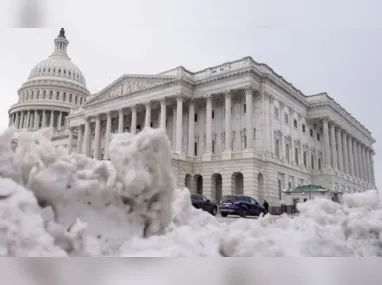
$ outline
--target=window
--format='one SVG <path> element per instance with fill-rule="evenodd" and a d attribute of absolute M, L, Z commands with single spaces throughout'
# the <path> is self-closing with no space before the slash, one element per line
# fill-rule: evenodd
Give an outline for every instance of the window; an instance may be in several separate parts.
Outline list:
<path fill-rule="evenodd" d="M 278 195 L 279 197 L 277 198 L 281 199 L 282 197 L 281 198 L 282 194 L 282 183 L 280 179 L 278 179 Z"/>
<path fill-rule="evenodd" d="M 82 105 L 83 99 L 81 96 L 80 101 L 80 105 Z"/>
<path fill-rule="evenodd" d="M 302 132 L 305 133 L 306 129 L 305 131 L 305 126 L 306 125 L 302 124 Z"/>
<path fill-rule="evenodd" d="M 194 156 L 197 156 L 198 154 L 198 146 L 196 141 L 194 144 Z"/>
<path fill-rule="evenodd" d="M 213 120 L 215 116 L 214 115 L 214 109 L 212 112 L 212 118 Z"/>
<path fill-rule="evenodd" d="M 288 182 L 288 189 L 292 189 L 292 183 L 290 182 Z"/>
<path fill-rule="evenodd" d="M 297 128 L 298 124 L 296 119 L 294 119 L 293 124 L 294 124 L 294 128 Z"/>
<path fill-rule="evenodd" d="M 198 120 L 198 115 L 196 114 L 194 114 L 194 122 L 197 122 Z"/>
<path fill-rule="evenodd" d="M 295 161 L 296 165 L 299 165 L 299 153 L 298 148 L 295 148 Z"/>
<path fill-rule="evenodd" d="M 311 155 L 311 167 L 313 171 L 315 166 L 314 161 L 314 157 L 315 156 Z"/>
<path fill-rule="evenodd" d="M 52 100 L 53 98 L 53 91 L 51 90 L 49 94 L 49 99 Z"/>
<path fill-rule="evenodd" d="M 321 169 L 321 159 L 319 157 L 318 162 L 318 169 Z"/>
<path fill-rule="evenodd" d="M 246 104 L 244 104 L 243 107 L 243 112 L 246 113 Z"/>
<path fill-rule="evenodd" d="M 59 99 L 60 94 L 58 90 L 56 93 L 56 100 L 60 100 Z"/>
<path fill-rule="evenodd" d="M 66 101 L 66 92 L 64 92 L 63 95 L 63 101 Z"/>
<path fill-rule="evenodd" d="M 281 140 L 277 139 L 275 141 L 275 153 L 277 158 L 280 158 L 280 141 Z"/>
<path fill-rule="evenodd" d="M 286 158 L 287 162 L 290 162 L 290 159 L 289 146 L 287 143 L 285 146 Z"/>
<path fill-rule="evenodd" d="M 246 150 L 247 146 L 247 137 L 248 136 L 244 135 L 244 147 Z"/>
<path fill-rule="evenodd" d="M 41 99 L 39 98 L 40 96 L 40 90 L 37 90 L 37 99 Z"/>
<path fill-rule="evenodd" d="M 72 96 L 73 96 L 70 92 L 69 97 L 69 102 L 72 102 Z"/>
<path fill-rule="evenodd" d="M 275 118 L 279 119 L 279 110 L 276 106 L 274 109 L 274 114 Z"/>
<path fill-rule="evenodd" d="M 317 140 L 320 141 L 320 135 L 321 134 L 317 133 Z"/>
<path fill-rule="evenodd" d="M 289 124 L 289 118 L 288 114 L 284 114 L 284 120 L 286 124 Z"/>
<path fill-rule="evenodd" d="M 305 168 L 307 168 L 307 153 L 305 150 L 303 153 L 303 163 Z"/>
<path fill-rule="evenodd" d="M 213 140 L 212 143 L 212 152 L 214 155 L 215 151 L 215 140 Z"/>
<path fill-rule="evenodd" d="M 313 130 L 314 129 L 310 128 L 310 136 L 313 137 Z"/>

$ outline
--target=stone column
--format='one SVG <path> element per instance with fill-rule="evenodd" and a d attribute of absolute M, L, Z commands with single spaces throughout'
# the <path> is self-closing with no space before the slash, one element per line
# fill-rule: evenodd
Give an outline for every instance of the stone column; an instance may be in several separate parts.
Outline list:
<path fill-rule="evenodd" d="M 43 110 L 42 123 L 42 128 L 45 128 L 47 124 L 47 121 L 46 112 L 47 111 Z"/>
<path fill-rule="evenodd" d="M 28 110 L 27 115 L 26 126 L 24 126 L 28 129 L 29 129 L 30 123 L 30 110 Z"/>
<path fill-rule="evenodd" d="M 20 129 L 24 128 L 24 111 L 22 111 L 21 114 L 20 123 L 18 128 Z"/>
<path fill-rule="evenodd" d="M 17 128 L 19 128 L 20 117 L 19 112 L 16 113 L 15 126 Z"/>
<path fill-rule="evenodd" d="M 330 130 L 331 148 L 331 164 L 334 169 L 338 169 L 337 158 L 336 141 L 336 139 L 335 126 L 333 122 L 330 125 Z"/>
<path fill-rule="evenodd" d="M 245 88 L 246 102 L 246 141 L 247 139 L 246 145 L 246 149 L 248 150 L 252 150 L 253 146 L 254 129 L 253 128 L 253 91 L 251 87 L 247 87 Z"/>
<path fill-rule="evenodd" d="M 132 110 L 131 117 L 131 132 L 132 134 L 136 134 L 137 120 L 137 110 L 135 105 L 133 106 L 131 106 L 131 112 Z"/>
<path fill-rule="evenodd" d="M 82 125 L 80 125 L 78 126 L 77 143 L 77 153 L 79 154 L 83 153 L 83 129 Z"/>
<path fill-rule="evenodd" d="M 183 118 L 183 99 L 180 94 L 176 99 L 177 101 L 177 112 L 176 131 L 176 152 L 181 153 L 182 151 L 182 138 L 183 132 L 182 128 L 183 124 L 182 120 Z"/>
<path fill-rule="evenodd" d="M 124 125 L 124 116 L 123 109 L 121 109 L 118 111 L 119 115 L 118 128 L 118 133 L 123 133 Z"/>
<path fill-rule="evenodd" d="M 338 164 L 338 168 L 340 172 L 344 172 L 343 155 L 343 147 L 341 131 L 340 127 L 337 127 L 336 131 L 337 145 Z"/>
<path fill-rule="evenodd" d="M 195 114 L 195 108 L 194 103 L 195 102 L 191 101 L 189 103 L 189 120 L 188 141 L 188 155 L 190 156 L 194 156 L 194 152 L 195 136 L 195 124 L 194 120 Z"/>
<path fill-rule="evenodd" d="M 367 181 L 367 167 L 366 160 L 365 149 L 365 145 L 363 144 L 361 144 L 360 151 L 361 151 L 362 163 L 362 175 L 363 181 Z"/>
<path fill-rule="evenodd" d="M 328 118 L 324 118 L 323 121 L 323 130 L 324 148 L 324 168 L 330 168 L 331 164 L 331 160 L 330 159 L 331 157 L 330 152 L 329 137 Z"/>
<path fill-rule="evenodd" d="M 226 91 L 225 94 L 225 152 L 228 153 L 232 152 L 232 141 L 231 134 L 232 136 L 231 108 L 232 103 L 231 100 L 231 91 Z"/>
<path fill-rule="evenodd" d="M 353 148 L 353 143 L 352 138 L 349 134 L 348 141 L 348 149 L 349 157 L 350 175 L 355 176 L 354 165 Z"/>
<path fill-rule="evenodd" d="M 51 111 L 50 122 L 50 127 L 54 128 L 54 111 Z"/>
<path fill-rule="evenodd" d="M 205 154 L 210 155 L 212 154 L 212 97 L 209 93 L 209 95 L 205 96 L 206 100 L 206 141 Z"/>
<path fill-rule="evenodd" d="M 150 127 L 151 121 L 151 106 L 150 102 L 146 102 L 145 105 L 145 127 Z"/>
<path fill-rule="evenodd" d="M 59 112 L 59 115 L 57 125 L 57 129 L 60 130 L 62 126 L 62 112 Z"/>
<path fill-rule="evenodd" d="M 34 127 L 32 127 L 36 130 L 38 129 L 39 125 L 39 115 L 38 110 L 35 110 L 34 117 Z"/>
<path fill-rule="evenodd" d="M 106 124 L 105 141 L 105 154 L 104 158 L 107 159 L 109 158 L 109 154 L 108 145 L 111 138 L 111 124 L 112 126 L 111 117 L 111 112 L 108 112 L 106 115 Z"/>
<path fill-rule="evenodd" d="M 359 163 L 358 156 L 357 145 L 357 141 L 358 140 L 354 139 L 353 144 L 353 153 L 354 169 L 354 176 L 357 178 L 359 178 Z"/>
<path fill-rule="evenodd" d="M 164 130 L 166 130 L 166 99 L 164 98 L 163 97 L 160 101 L 160 128 Z"/>
<path fill-rule="evenodd" d="M 365 156 L 366 166 L 367 178 L 367 182 L 371 183 L 371 171 L 370 162 L 370 158 L 369 154 L 370 152 L 368 147 L 365 147 Z"/>
<path fill-rule="evenodd" d="M 69 128 L 69 132 L 68 145 L 68 154 L 70 155 L 72 153 L 73 141 L 73 129 L 71 128 Z"/>
<path fill-rule="evenodd" d="M 371 175 L 372 183 L 375 188 L 376 185 L 375 180 L 374 165 L 374 160 L 373 158 L 374 152 L 372 149 L 370 153 L 371 170 Z"/>
<path fill-rule="evenodd" d="M 94 158 L 98 160 L 100 159 L 100 142 L 101 138 L 100 123 L 101 122 L 100 118 L 100 114 L 97 114 L 95 117 L 95 131 L 94 148 Z"/>
<path fill-rule="evenodd" d="M 347 134 L 344 130 L 342 133 L 342 142 L 343 154 L 344 172 L 348 174 L 349 174 L 349 156 L 348 151 L 347 138 Z"/>
<path fill-rule="evenodd" d="M 90 155 L 90 139 L 91 131 L 90 122 L 90 118 L 88 117 L 86 118 L 85 119 L 85 130 L 84 139 L 83 150 L 83 154 L 89 157 Z"/>

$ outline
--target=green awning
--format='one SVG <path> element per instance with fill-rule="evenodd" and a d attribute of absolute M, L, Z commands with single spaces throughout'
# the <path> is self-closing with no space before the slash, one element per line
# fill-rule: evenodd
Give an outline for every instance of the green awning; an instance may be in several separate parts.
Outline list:
<path fill-rule="evenodd" d="M 303 192 L 312 191 L 325 191 L 329 190 L 320 185 L 314 185 L 310 184 L 312 185 L 307 185 L 299 186 L 291 190 L 294 191 L 299 191 Z"/>

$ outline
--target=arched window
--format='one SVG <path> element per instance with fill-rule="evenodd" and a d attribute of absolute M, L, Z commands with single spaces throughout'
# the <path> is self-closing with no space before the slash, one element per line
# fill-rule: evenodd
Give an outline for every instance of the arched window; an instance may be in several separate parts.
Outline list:
<path fill-rule="evenodd" d="M 63 95 L 63 101 L 66 101 L 66 92 L 64 92 Z"/>
<path fill-rule="evenodd" d="M 75 96 L 75 104 L 77 104 L 78 100 L 78 98 L 76 94 Z"/>
<path fill-rule="evenodd" d="M 54 91 L 50 90 L 49 99 L 52 100 L 53 98 L 53 92 Z"/>
<path fill-rule="evenodd" d="M 69 102 L 72 103 L 72 94 L 70 92 L 69 97 Z"/>

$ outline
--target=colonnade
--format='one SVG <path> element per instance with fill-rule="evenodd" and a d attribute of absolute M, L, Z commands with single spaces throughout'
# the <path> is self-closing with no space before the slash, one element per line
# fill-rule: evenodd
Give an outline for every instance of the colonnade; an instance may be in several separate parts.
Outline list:
<path fill-rule="evenodd" d="M 18 129 L 31 129 L 36 130 L 41 128 L 50 126 L 51 127 L 58 129 L 65 127 L 65 119 L 68 114 L 68 112 L 41 110 L 28 110 L 26 111 L 21 111 L 15 112 L 10 115 L 9 122 L 9 126 L 13 126 Z"/>
<path fill-rule="evenodd" d="M 180 94 L 175 95 L 135 105 L 128 106 L 117 110 L 109 111 L 86 117 L 84 124 L 70 128 L 70 133 L 69 150 L 72 151 L 72 144 L 73 132 L 76 127 L 77 131 L 78 147 L 77 152 L 90 156 L 91 148 L 91 133 L 93 128 L 95 134 L 94 139 L 94 159 L 101 159 L 101 122 L 106 119 L 105 142 L 105 154 L 104 158 L 108 159 L 107 148 L 107 144 L 109 140 L 112 129 L 112 119 L 118 113 L 118 133 L 124 132 L 124 119 L 126 115 L 130 115 L 130 127 L 129 131 L 134 134 L 137 132 L 137 112 L 138 107 L 144 106 L 145 116 L 145 126 L 150 126 L 152 109 L 153 105 L 159 102 L 160 108 L 160 112 L 158 118 L 160 128 L 166 129 L 167 107 L 170 106 L 173 110 L 175 125 L 175 153 L 182 154 L 183 112 L 184 106 L 187 101 L 189 122 L 188 133 L 188 156 L 194 156 L 195 128 L 194 115 L 195 117 L 195 101 Z M 247 150 L 253 149 L 253 139 L 254 135 L 253 120 L 253 89 L 247 86 L 244 90 L 246 101 L 246 138 L 252 138 L 247 140 L 246 145 Z M 202 98 L 197 100 L 205 100 L 206 109 L 206 145 L 204 155 L 205 157 L 212 156 L 212 144 L 213 138 L 212 120 L 213 98 L 213 94 L 208 94 Z M 232 153 L 232 124 L 231 119 L 232 91 L 224 91 L 225 105 L 225 153 Z"/>
<path fill-rule="evenodd" d="M 323 118 L 322 122 L 323 128 L 324 152 L 324 166 L 327 168 L 331 168 L 335 169 L 364 181 L 371 183 L 375 186 L 374 163 L 373 158 L 374 150 L 370 148 L 360 141 L 350 133 L 343 129 L 334 122 L 328 120 L 330 118 Z"/>

